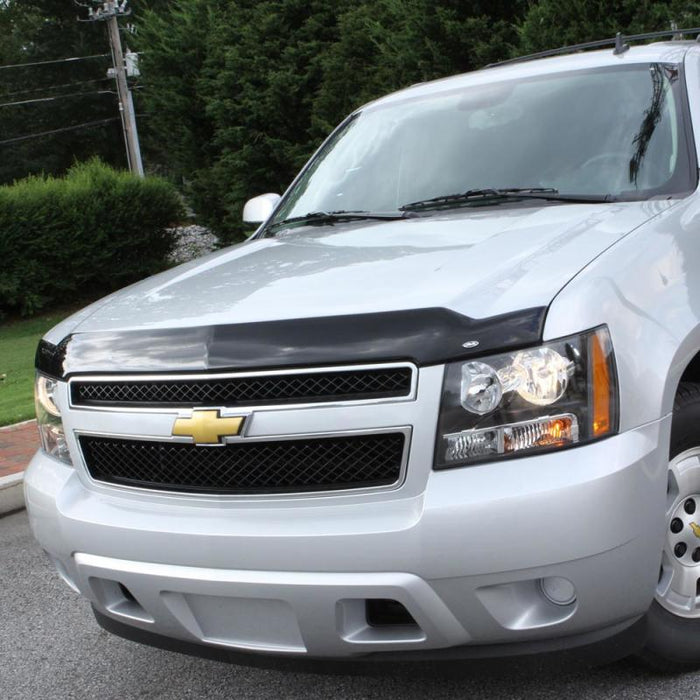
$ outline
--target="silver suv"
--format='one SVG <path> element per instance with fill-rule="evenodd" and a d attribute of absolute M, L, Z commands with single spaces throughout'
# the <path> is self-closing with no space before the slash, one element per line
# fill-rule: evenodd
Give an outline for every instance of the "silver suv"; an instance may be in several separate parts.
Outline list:
<path fill-rule="evenodd" d="M 604 652 L 605 659 L 637 652 L 657 665 L 680 669 L 700 664 L 700 200 L 697 190 L 700 135 L 700 45 L 675 41 L 524 61 L 412 87 L 367 105 L 350 116 L 327 140 L 283 196 L 265 194 L 247 203 L 244 218 L 262 223 L 250 240 L 142 282 L 89 306 L 48 332 L 37 350 L 37 409 L 43 444 L 26 473 L 26 498 L 34 534 L 68 584 L 89 600 L 102 627 L 131 639 L 205 655 L 256 653 L 324 659 L 466 658 L 567 650 Z"/>

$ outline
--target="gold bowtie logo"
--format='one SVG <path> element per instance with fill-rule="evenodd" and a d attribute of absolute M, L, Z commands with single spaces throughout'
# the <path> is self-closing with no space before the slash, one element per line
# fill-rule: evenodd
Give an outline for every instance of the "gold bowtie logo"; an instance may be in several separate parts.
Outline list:
<path fill-rule="evenodd" d="M 240 435 L 246 416 L 221 417 L 219 410 L 194 409 L 191 418 L 178 418 L 175 422 L 172 432 L 173 436 L 191 437 L 196 445 L 206 445 L 223 444 L 223 437 L 231 437 Z"/>
<path fill-rule="evenodd" d="M 700 526 L 694 522 L 690 522 L 690 526 L 694 534 L 697 538 L 700 538 Z"/>

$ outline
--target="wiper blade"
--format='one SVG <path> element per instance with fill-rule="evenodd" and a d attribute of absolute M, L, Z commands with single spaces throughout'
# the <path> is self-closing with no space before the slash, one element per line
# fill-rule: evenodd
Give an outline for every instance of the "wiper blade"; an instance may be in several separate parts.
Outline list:
<path fill-rule="evenodd" d="M 385 212 L 356 211 L 346 210 L 340 210 L 327 212 L 323 211 L 311 212 L 301 216 L 293 217 L 271 224 L 267 230 L 274 231 L 287 226 L 298 224 L 319 225 L 330 224 L 342 221 L 361 220 L 386 220 L 388 221 L 402 219 L 410 217 L 409 211 Z"/>
<path fill-rule="evenodd" d="M 615 200 L 610 195 L 560 194 L 558 190 L 553 188 L 534 187 L 536 188 L 494 188 L 472 189 L 462 193 L 441 196 L 409 203 L 399 207 L 399 211 L 409 211 L 444 206 L 448 206 L 452 204 L 468 204 L 472 202 L 481 202 L 490 200 L 497 201 L 504 201 L 514 199 L 542 199 L 546 200 L 584 203 L 597 202 L 610 202 Z"/>

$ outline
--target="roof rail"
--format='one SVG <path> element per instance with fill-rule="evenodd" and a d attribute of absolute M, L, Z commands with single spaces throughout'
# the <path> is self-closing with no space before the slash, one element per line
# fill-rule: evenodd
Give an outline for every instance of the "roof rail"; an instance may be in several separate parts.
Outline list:
<path fill-rule="evenodd" d="M 626 36 L 619 33 L 613 38 L 582 43 L 544 51 L 489 64 L 484 68 L 489 68 L 522 62 L 542 58 L 573 53 L 584 50 L 609 46 L 614 46 L 614 53 L 619 54 L 623 53 L 630 48 L 627 42 L 642 41 L 649 39 L 669 37 L 682 39 L 684 34 L 700 35 L 700 27 L 683 29 L 675 29 Z"/>

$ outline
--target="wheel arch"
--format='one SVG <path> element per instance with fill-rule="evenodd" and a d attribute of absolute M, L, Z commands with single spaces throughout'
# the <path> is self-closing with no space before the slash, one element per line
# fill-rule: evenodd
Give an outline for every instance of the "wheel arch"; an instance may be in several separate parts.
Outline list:
<path fill-rule="evenodd" d="M 698 350 L 688 363 L 680 378 L 679 383 L 689 383 L 700 384 L 700 350 Z"/>
<path fill-rule="evenodd" d="M 700 384 L 700 324 L 693 327 L 679 344 L 669 366 L 664 389 L 662 411 L 664 415 L 672 412 L 680 386 L 685 383 Z"/>

